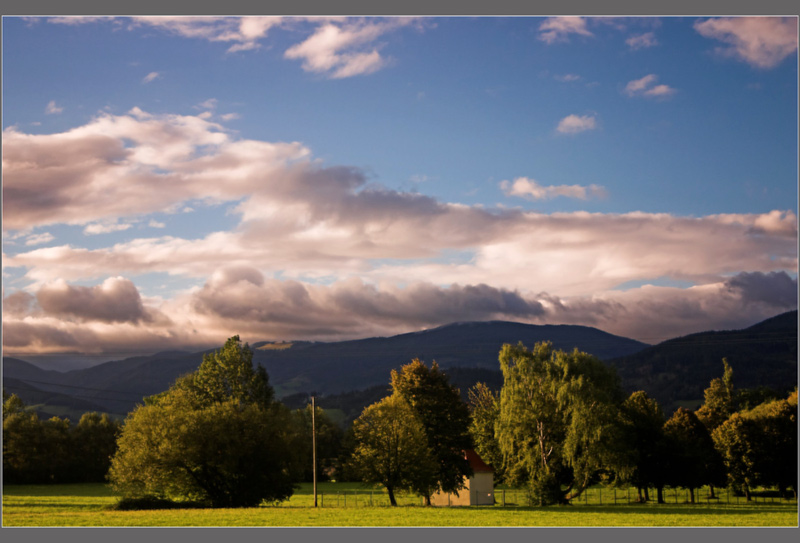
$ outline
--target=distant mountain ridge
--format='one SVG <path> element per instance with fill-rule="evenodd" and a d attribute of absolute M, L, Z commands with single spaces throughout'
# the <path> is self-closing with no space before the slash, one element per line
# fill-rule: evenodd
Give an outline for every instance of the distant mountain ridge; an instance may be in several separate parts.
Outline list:
<path fill-rule="evenodd" d="M 529 347 L 539 341 L 552 340 L 556 349 L 571 350 L 575 348 L 594 354 L 617 370 L 626 391 L 644 390 L 658 401 L 669 414 L 679 405 L 697 406 L 711 379 L 722 375 L 722 357 L 727 358 L 734 370 L 734 383 L 737 388 L 769 387 L 786 391 L 797 384 L 797 311 L 789 311 L 742 330 L 703 332 L 669 340 L 654 346 L 609 334 L 594 328 L 568 325 L 536 325 L 499 321 L 455 323 L 427 330 L 383 338 L 371 338 L 329 343 L 304 341 L 279 343 L 261 342 L 252 344 L 255 362 L 265 367 L 278 395 L 289 403 L 303 403 L 306 395 L 313 392 L 322 397 L 319 405 L 326 407 L 326 400 L 341 409 L 346 420 L 356 416 L 367 402 L 388 388 L 391 371 L 417 357 L 429 363 L 435 359 L 464 393 L 478 379 L 498 388 L 503 383 L 497 357 L 502 344 L 522 342 Z M 69 396 L 101 406 L 111 413 L 125 414 L 145 396 L 164 391 L 180 375 L 193 371 L 200 365 L 204 353 L 166 352 L 104 363 L 91 368 L 66 372 L 47 371 L 21 360 L 6 357 L 3 361 L 4 385 L 19 388 L 23 382 L 43 393 L 51 393 L 50 402 L 66 402 Z"/>
<path fill-rule="evenodd" d="M 497 369 L 497 357 L 502 344 L 522 342 L 529 345 L 546 340 L 552 341 L 556 348 L 570 350 L 577 348 L 605 359 L 634 353 L 648 346 L 644 343 L 610 334 L 594 328 L 570 325 L 535 325 L 500 321 L 456 323 L 422 331 L 390 336 L 335 342 L 315 342 L 301 341 L 279 344 L 280 348 L 270 350 L 271 342 L 253 343 L 254 362 L 264 366 L 279 397 L 299 392 L 314 392 L 318 394 L 334 394 L 388 383 L 391 371 L 417 357 L 429 363 L 435 360 L 442 368 L 461 367 Z M 166 352 L 148 356 L 140 356 L 101 364 L 89 368 L 64 372 L 47 371 L 18 359 L 4 358 L 4 378 L 39 381 L 34 385 L 41 390 L 74 395 L 77 390 L 65 387 L 80 387 L 80 397 L 104 406 L 112 413 L 125 413 L 144 397 L 167 389 L 180 375 L 193 371 L 200 365 L 204 353 Z"/>

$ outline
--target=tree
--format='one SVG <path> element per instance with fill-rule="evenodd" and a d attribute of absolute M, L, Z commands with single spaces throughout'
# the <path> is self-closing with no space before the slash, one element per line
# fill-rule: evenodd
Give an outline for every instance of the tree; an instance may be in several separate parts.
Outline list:
<path fill-rule="evenodd" d="M 206 356 L 197 372 L 181 378 L 166 392 L 137 407 L 127 418 L 118 442 L 119 448 L 113 459 L 109 477 L 115 491 L 128 498 L 153 497 L 202 501 L 214 507 L 253 507 L 264 501 L 278 501 L 288 498 L 293 493 L 293 481 L 287 440 L 290 429 L 288 410 L 272 401 L 273 394 L 264 371 L 252 369 L 252 354 L 247 345 L 242 347 L 236 336 L 228 340 L 221 352 Z"/>
<path fill-rule="evenodd" d="M 25 408 L 24 402 L 15 394 L 10 394 L 3 388 L 3 420 L 12 415 L 23 412 Z"/>
<path fill-rule="evenodd" d="M 117 439 L 121 430 L 121 425 L 109 417 L 106 413 L 100 414 L 93 412 L 83 415 L 76 426 L 71 430 L 72 453 L 76 464 L 74 468 L 76 475 L 81 482 L 105 482 L 107 473 L 111 464 L 111 457 L 115 454 L 117 447 Z"/>
<path fill-rule="evenodd" d="M 504 345 L 499 356 L 504 382 L 500 396 L 500 412 L 496 433 L 504 461 L 508 481 L 513 484 L 527 483 L 532 502 L 542 505 L 565 503 L 581 494 L 601 469 L 616 462 L 621 433 L 618 411 L 623 399 L 623 393 L 616 374 L 591 355 L 576 350 L 571 353 L 554 351 L 550 342 L 537 343 L 530 352 L 524 345 Z"/>
<path fill-rule="evenodd" d="M 495 393 L 484 383 L 478 383 L 468 391 L 468 396 L 471 413 L 470 434 L 476 451 L 483 461 L 495 470 L 495 482 L 501 482 L 503 478 L 502 455 L 495 434 L 495 429 L 500 411 L 499 394 Z"/>
<path fill-rule="evenodd" d="M 634 467 L 630 480 L 637 488 L 639 496 L 639 501 L 649 501 L 649 496 L 648 488 L 652 485 L 657 489 L 658 494 L 657 499 L 658 503 L 664 503 L 663 495 L 664 479 L 663 467 L 664 463 L 664 415 L 658 403 L 643 391 L 636 391 L 623 404 L 621 412 L 624 423 L 626 425 L 628 438 L 627 443 L 634 456 L 633 462 Z"/>
<path fill-rule="evenodd" d="M 392 395 L 366 408 L 362 414 L 353 424 L 353 430 L 356 446 L 351 459 L 352 468 L 362 481 L 373 483 L 379 483 L 387 489 L 391 505 L 397 506 L 395 491 L 416 489 L 436 473 L 437 467 L 428 445 L 423 425 L 410 405 L 397 395 Z"/>
<path fill-rule="evenodd" d="M 445 492 L 456 492 L 465 487 L 465 478 L 472 475 L 472 470 L 464 454 L 472 445 L 469 429 L 470 419 L 469 409 L 461 398 L 459 390 L 449 384 L 449 380 L 434 361 L 430 370 L 419 359 L 414 359 L 411 363 L 404 365 L 400 371 L 393 370 L 391 374 L 391 383 L 393 394 L 400 397 L 412 408 L 423 427 L 429 449 L 436 463 L 436 470 L 428 479 L 418 478 L 416 491 L 425 497 L 426 504 L 430 505 L 430 496 L 438 490 Z"/>
<path fill-rule="evenodd" d="M 319 481 L 327 481 L 328 473 L 336 467 L 336 462 L 342 446 L 343 432 L 339 425 L 335 424 L 323 409 L 317 407 L 315 408 L 317 476 Z M 292 436 L 290 444 L 293 459 L 297 464 L 299 472 L 298 478 L 303 481 L 311 481 L 313 477 L 312 430 L 311 404 L 305 408 L 295 410 L 291 413 L 292 425 Z"/>
<path fill-rule="evenodd" d="M 679 408 L 664 425 L 664 431 L 670 456 L 668 464 L 669 468 L 665 470 L 667 475 L 667 484 L 674 486 L 680 486 L 689 490 L 691 504 L 695 502 L 694 490 L 708 483 L 719 484 L 724 481 L 724 467 L 722 459 L 715 449 L 713 441 L 706 428 L 694 413 L 684 408 Z"/>
<path fill-rule="evenodd" d="M 704 403 L 696 414 L 698 418 L 706 427 L 710 435 L 736 411 L 736 396 L 733 385 L 733 372 L 725 357 L 723 360 L 723 378 L 714 378 L 704 392 Z M 709 484 L 711 498 L 714 497 L 714 483 Z"/>
<path fill-rule="evenodd" d="M 723 458 L 728 472 L 728 481 L 733 488 L 743 492 L 749 501 L 750 491 L 755 485 L 777 486 L 781 493 L 785 494 L 787 488 L 793 487 L 796 495 L 797 475 L 797 400 L 796 392 L 787 399 L 764 403 L 750 410 L 736 413 L 713 433 L 713 438 L 716 446 Z"/>
<path fill-rule="evenodd" d="M 697 417 L 705 424 L 709 431 L 712 432 L 723 423 L 736 411 L 735 402 L 736 397 L 733 386 L 733 371 L 725 358 L 722 360 L 724 369 L 722 378 L 714 378 L 704 392 L 704 404 L 696 413 Z"/>

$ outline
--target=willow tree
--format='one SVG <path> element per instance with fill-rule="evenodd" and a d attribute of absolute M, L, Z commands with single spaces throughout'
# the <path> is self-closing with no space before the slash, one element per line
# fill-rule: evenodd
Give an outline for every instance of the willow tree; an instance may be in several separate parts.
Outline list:
<path fill-rule="evenodd" d="M 619 416 L 619 408 L 624 398 L 617 374 L 591 355 L 575 350 L 571 353 L 554 350 L 551 342 L 542 342 L 529 351 L 524 345 L 504 345 L 499 356 L 504 382 L 500 396 L 500 411 L 496 432 L 509 484 L 527 484 L 532 503 L 543 505 L 567 503 L 585 490 L 601 468 L 619 465 L 622 431 Z"/>

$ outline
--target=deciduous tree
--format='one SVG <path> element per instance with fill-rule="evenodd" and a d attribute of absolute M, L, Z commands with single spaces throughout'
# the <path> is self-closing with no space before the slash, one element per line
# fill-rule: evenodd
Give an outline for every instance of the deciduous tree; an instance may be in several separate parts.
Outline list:
<path fill-rule="evenodd" d="M 434 475 L 437 467 L 428 445 L 423 425 L 410 405 L 397 395 L 392 395 L 366 408 L 362 414 L 353 424 L 353 429 L 356 446 L 351 459 L 353 470 L 362 481 L 384 485 L 387 490 L 391 505 L 397 505 L 395 492 L 401 490 L 411 490 L 419 488 L 422 483 Z"/>
<path fill-rule="evenodd" d="M 430 368 L 416 358 L 410 363 L 403 366 L 400 371 L 392 371 L 391 383 L 393 394 L 400 397 L 412 408 L 422 425 L 430 451 L 436 463 L 436 469 L 429 479 L 418 478 L 416 491 L 424 496 L 428 505 L 432 494 L 438 490 L 445 492 L 456 492 L 464 487 L 466 477 L 473 474 L 464 454 L 465 450 L 472 448 L 472 442 L 469 432 L 470 418 L 469 409 L 462 399 L 458 390 L 450 384 L 448 378 L 439 368 L 435 360 Z"/>
<path fill-rule="evenodd" d="M 503 482 L 503 476 L 502 455 L 495 434 L 495 429 L 500 411 L 499 394 L 494 392 L 484 383 L 478 383 L 468 391 L 468 396 L 471 415 L 470 432 L 475 450 L 482 459 L 495 470 L 495 482 Z"/>
<path fill-rule="evenodd" d="M 601 468 L 615 464 L 621 435 L 618 411 L 624 397 L 617 375 L 594 357 L 576 350 L 571 353 L 554 351 L 551 342 L 537 343 L 531 351 L 523 345 L 503 345 L 499 358 L 504 380 L 500 398 L 500 415 L 496 432 L 506 468 L 507 477 L 511 483 L 527 483 L 533 503 L 544 505 L 567 502 L 581 494 Z"/>

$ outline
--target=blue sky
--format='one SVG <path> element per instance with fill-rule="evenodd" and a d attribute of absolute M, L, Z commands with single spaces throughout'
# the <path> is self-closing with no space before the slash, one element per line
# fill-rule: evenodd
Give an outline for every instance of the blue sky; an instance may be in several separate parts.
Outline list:
<path fill-rule="evenodd" d="M 404 332 L 459 320 L 507 319 L 535 323 L 581 323 L 652 342 L 691 331 L 748 325 L 797 305 L 797 18 L 477 18 L 404 19 L 180 18 L 3 18 L 4 347 L 8 352 L 113 351 L 138 346 L 164 347 L 214 344 L 237 332 L 247 339 L 332 339 Z"/>

